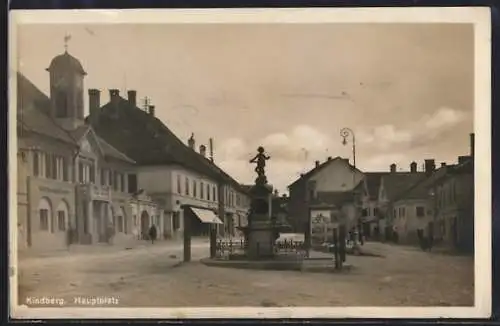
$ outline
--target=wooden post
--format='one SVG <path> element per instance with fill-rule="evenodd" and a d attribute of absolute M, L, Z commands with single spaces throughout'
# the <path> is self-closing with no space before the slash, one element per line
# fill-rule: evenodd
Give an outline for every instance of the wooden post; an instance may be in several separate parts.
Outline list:
<path fill-rule="evenodd" d="M 188 208 L 183 206 L 184 233 L 184 262 L 189 262 L 191 259 L 191 217 L 188 213 Z"/>
<path fill-rule="evenodd" d="M 339 229 L 335 228 L 333 230 L 333 236 L 334 254 L 334 259 L 335 269 L 339 269 L 339 260 L 340 262 L 339 255 L 339 247 L 338 234 L 338 230 Z"/>
<path fill-rule="evenodd" d="M 341 225 L 339 229 L 339 248 L 340 264 L 340 268 L 342 268 L 342 264 L 346 261 L 346 227 L 345 225 Z"/>
<path fill-rule="evenodd" d="M 217 229 L 216 224 L 211 224 L 210 227 L 210 256 L 211 258 L 215 258 L 216 256 L 216 250 L 217 242 L 216 244 L 217 238 Z"/>

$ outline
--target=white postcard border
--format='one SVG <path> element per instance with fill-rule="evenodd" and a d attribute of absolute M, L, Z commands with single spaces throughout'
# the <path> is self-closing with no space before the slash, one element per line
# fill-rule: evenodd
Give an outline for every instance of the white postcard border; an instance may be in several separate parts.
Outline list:
<path fill-rule="evenodd" d="M 491 310 L 491 219 L 492 215 L 491 186 L 491 36 L 490 12 L 488 7 L 434 8 L 411 8 L 314 8 L 280 9 L 163 9 L 147 10 L 143 9 L 125 10 L 15 10 L 10 12 L 9 63 L 9 192 L 9 226 L 10 234 L 9 261 L 13 272 L 10 278 L 11 317 L 23 319 L 88 318 L 158 318 L 162 319 L 207 318 L 436 318 L 445 317 L 468 318 L 489 317 Z M 290 307 L 269 308 L 263 307 L 226 307 L 138 308 L 31 308 L 17 305 L 17 216 L 13 208 L 17 207 L 17 166 L 16 111 L 16 25 L 21 24 L 74 24 L 78 23 L 107 24 L 126 23 L 169 24 L 188 23 L 415 23 L 474 23 L 475 51 L 475 119 L 474 123 L 476 144 L 475 181 L 475 216 L 481 218 L 475 218 L 475 307 Z"/>

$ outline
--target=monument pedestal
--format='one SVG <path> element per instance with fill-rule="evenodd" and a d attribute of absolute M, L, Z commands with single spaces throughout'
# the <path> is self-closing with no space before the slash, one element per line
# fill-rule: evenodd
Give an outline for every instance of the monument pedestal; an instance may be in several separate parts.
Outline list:
<path fill-rule="evenodd" d="M 269 258 L 274 255 L 274 232 L 270 221 L 254 221 L 251 226 L 249 230 L 248 241 L 247 254 L 250 259 L 256 259 Z"/>

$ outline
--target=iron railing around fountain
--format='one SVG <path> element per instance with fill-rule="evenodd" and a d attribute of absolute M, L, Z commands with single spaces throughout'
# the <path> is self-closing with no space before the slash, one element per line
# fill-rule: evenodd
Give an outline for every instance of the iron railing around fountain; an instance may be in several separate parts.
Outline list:
<path fill-rule="evenodd" d="M 222 257 L 235 254 L 244 254 L 246 249 L 248 246 L 248 242 L 243 239 L 218 239 L 216 243 L 216 257 Z M 275 242 L 274 246 L 274 250 L 275 254 L 292 254 L 303 255 L 306 250 L 305 244 L 306 243 L 302 241 L 288 240 L 284 240 Z"/>

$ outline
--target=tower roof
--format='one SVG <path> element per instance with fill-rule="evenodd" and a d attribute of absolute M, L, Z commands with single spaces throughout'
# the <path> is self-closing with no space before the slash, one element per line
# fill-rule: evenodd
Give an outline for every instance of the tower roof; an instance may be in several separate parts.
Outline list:
<path fill-rule="evenodd" d="M 46 70 L 51 71 L 55 69 L 68 70 L 72 70 L 77 72 L 83 75 L 86 75 L 86 73 L 80 61 L 71 55 L 66 51 L 64 53 L 57 56 L 53 58 L 49 66 Z"/>

